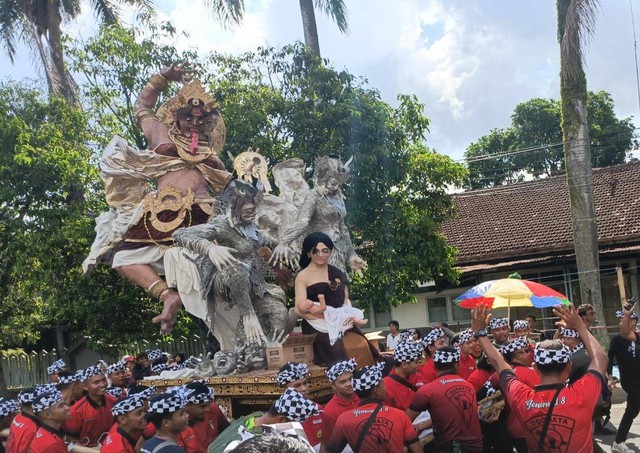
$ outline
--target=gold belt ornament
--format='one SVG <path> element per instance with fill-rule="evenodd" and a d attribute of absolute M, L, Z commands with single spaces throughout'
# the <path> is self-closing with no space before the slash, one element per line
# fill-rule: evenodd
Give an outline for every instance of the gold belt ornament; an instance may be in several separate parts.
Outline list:
<path fill-rule="evenodd" d="M 164 233 L 172 231 L 182 224 L 188 213 L 190 217 L 189 224 L 191 221 L 191 208 L 195 200 L 195 196 L 191 189 L 188 190 L 187 194 L 183 196 L 181 190 L 169 185 L 155 194 L 148 194 L 144 201 L 144 210 L 149 213 L 149 220 L 151 224 L 156 230 Z M 157 214 L 163 211 L 168 211 L 177 212 L 177 216 L 174 220 L 166 222 L 159 220 Z"/>

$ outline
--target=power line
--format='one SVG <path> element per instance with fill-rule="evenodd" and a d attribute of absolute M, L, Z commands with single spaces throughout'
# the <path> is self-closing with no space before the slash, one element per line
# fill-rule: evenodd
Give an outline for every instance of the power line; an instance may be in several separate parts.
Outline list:
<path fill-rule="evenodd" d="M 635 67 L 637 87 L 638 103 L 640 109 L 640 78 L 638 68 L 637 40 L 636 38 L 635 23 L 633 9 L 631 0 L 629 0 L 631 15 L 632 24 L 632 28 L 634 40 L 634 49 Z"/>

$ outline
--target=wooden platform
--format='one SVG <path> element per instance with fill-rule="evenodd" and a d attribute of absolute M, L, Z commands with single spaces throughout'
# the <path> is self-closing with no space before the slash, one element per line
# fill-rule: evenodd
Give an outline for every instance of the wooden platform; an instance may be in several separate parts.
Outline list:
<path fill-rule="evenodd" d="M 240 375 L 222 376 L 216 376 L 204 379 L 194 379 L 190 378 L 178 379 L 156 379 L 139 381 L 140 385 L 155 386 L 161 391 L 169 387 L 187 384 L 195 380 L 204 381 L 206 385 L 213 388 L 215 395 L 215 401 L 218 405 L 226 410 L 229 418 L 233 418 L 251 413 L 257 410 L 266 410 L 283 393 L 276 381 L 277 370 L 264 370 Z M 322 404 L 326 402 L 333 393 L 325 372 L 326 368 L 313 365 L 309 365 L 309 373 L 310 399 Z"/>

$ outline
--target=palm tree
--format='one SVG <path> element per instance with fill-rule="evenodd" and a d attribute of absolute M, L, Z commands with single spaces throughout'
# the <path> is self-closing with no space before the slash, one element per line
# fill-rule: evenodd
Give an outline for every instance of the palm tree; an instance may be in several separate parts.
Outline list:
<path fill-rule="evenodd" d="M 305 40 L 305 44 L 319 57 L 321 57 L 315 15 L 314 4 L 314 0 L 299 0 Z M 323 11 L 333 19 L 341 32 L 346 34 L 348 32 L 347 9 L 344 0 L 315 0 L 315 7 Z"/>
<path fill-rule="evenodd" d="M 583 68 L 583 45 L 594 29 L 597 4 L 597 0 L 557 0 L 558 36 L 560 47 L 560 67 L 562 126 L 566 165 L 567 178 L 571 207 L 575 252 L 580 286 L 581 302 L 592 304 L 599 319 L 604 320 L 598 256 L 597 227 L 593 189 L 593 183 L 589 131 L 587 123 L 587 95 L 586 78 Z M 604 344 L 608 343 L 606 332 L 601 330 L 599 340 Z"/>
<path fill-rule="evenodd" d="M 42 69 L 48 85 L 50 95 L 59 95 L 72 102 L 76 102 L 77 98 L 75 82 L 65 67 L 61 26 L 63 22 L 75 19 L 80 14 L 81 0 L 0 0 L 0 40 L 12 63 L 16 60 L 17 41 L 21 40 L 33 50 L 35 58 Z M 119 6 L 124 5 L 138 6 L 152 13 L 155 6 L 153 0 L 91 0 L 90 3 L 99 22 L 106 24 L 116 24 L 119 18 Z M 204 0 L 222 23 L 240 22 L 244 8 L 244 0 Z"/>

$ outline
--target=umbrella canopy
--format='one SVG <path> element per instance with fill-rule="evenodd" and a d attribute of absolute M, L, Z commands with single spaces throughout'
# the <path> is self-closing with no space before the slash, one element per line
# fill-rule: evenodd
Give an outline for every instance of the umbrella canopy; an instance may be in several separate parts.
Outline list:
<path fill-rule="evenodd" d="M 522 280 L 517 277 L 512 276 L 508 278 L 484 282 L 470 289 L 454 300 L 463 308 L 472 309 L 479 305 L 486 305 L 492 308 L 526 307 L 547 308 L 562 304 L 570 305 L 568 298 L 562 294 L 542 284 L 526 280 Z"/>

